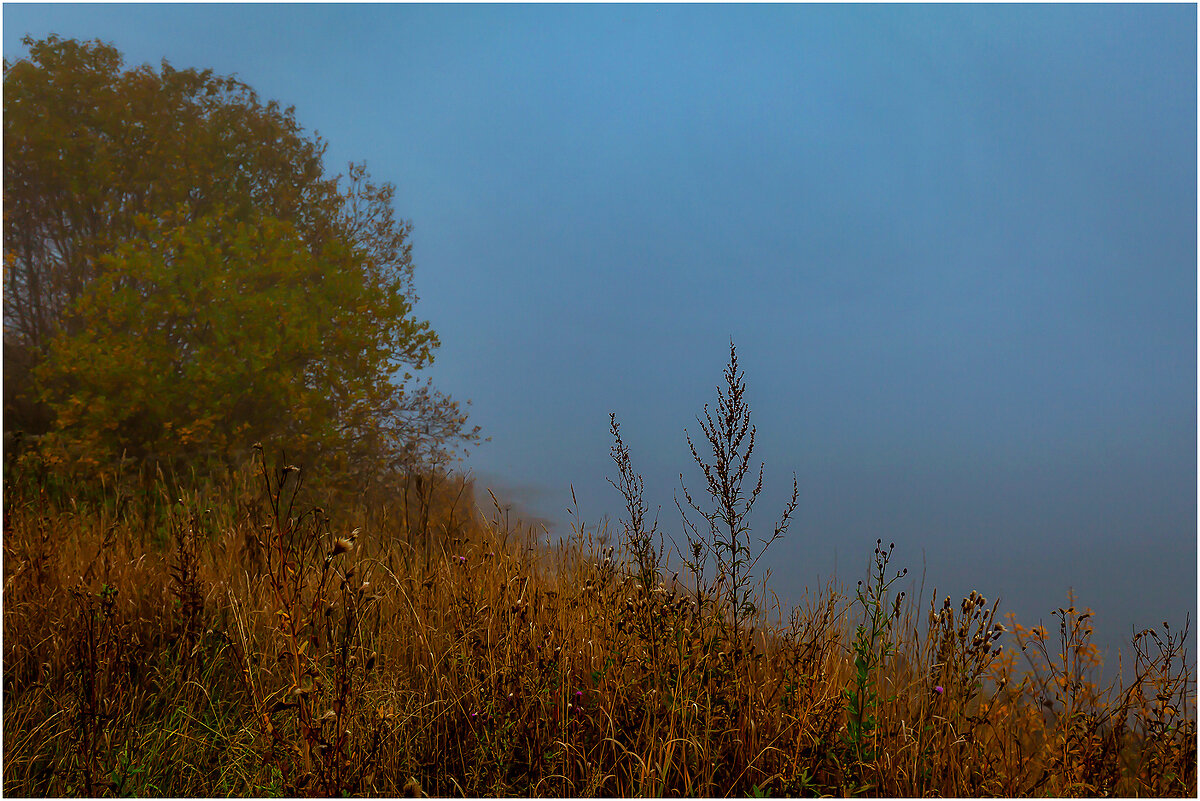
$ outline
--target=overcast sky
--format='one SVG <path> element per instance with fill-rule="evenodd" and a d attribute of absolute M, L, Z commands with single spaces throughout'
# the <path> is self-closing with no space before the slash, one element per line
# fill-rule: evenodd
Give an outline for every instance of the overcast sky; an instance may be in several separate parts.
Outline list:
<path fill-rule="evenodd" d="M 616 412 L 663 529 L 680 536 L 672 495 L 681 474 L 699 491 L 683 434 L 715 394 L 732 336 L 737 345 L 767 471 L 760 527 L 770 525 L 797 474 L 801 501 L 790 535 L 771 552 L 772 586 L 787 603 L 833 570 L 851 586 L 863 573 L 877 537 L 896 542 L 895 563 L 956 598 L 975 588 L 1032 624 L 1066 602 L 1068 587 L 1097 612 L 1099 637 L 1108 647 L 1137 627 L 1181 622 L 1197 606 L 1196 6 L 632 6 L 4 5 L 4 57 L 20 58 L 22 35 L 100 38 L 119 47 L 130 66 L 148 62 L 234 73 L 265 97 L 295 107 L 300 123 L 327 139 L 329 168 L 364 159 L 375 178 L 395 182 L 397 213 L 412 220 L 420 312 L 444 342 L 431 373 L 441 389 L 472 403 L 473 418 L 491 438 L 467 462 L 483 484 L 564 534 L 572 483 L 587 524 L 622 511 L 609 455 L 608 412 Z"/>

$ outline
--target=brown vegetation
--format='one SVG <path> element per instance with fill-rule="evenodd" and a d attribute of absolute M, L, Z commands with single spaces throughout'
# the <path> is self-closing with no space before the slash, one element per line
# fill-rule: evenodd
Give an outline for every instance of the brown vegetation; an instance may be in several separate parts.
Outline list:
<path fill-rule="evenodd" d="M 835 584 L 813 589 L 792 609 L 733 567 L 741 552 L 727 548 L 715 574 L 693 557 L 693 577 L 667 576 L 655 528 L 645 529 L 641 485 L 614 421 L 619 484 L 631 514 L 611 546 L 608 530 L 576 526 L 571 540 L 554 549 L 498 513 L 488 520 L 470 505 L 471 487 L 461 476 L 429 473 L 368 506 L 320 499 L 294 466 L 271 466 L 264 454 L 222 486 L 186 492 L 160 483 L 156 505 L 115 490 L 94 499 L 55 495 L 29 476 L 6 476 L 4 543 L 4 793 L 11 795 L 292 795 L 296 794 L 589 796 L 862 795 L 1196 795 L 1196 674 L 1183 652 L 1186 632 L 1147 629 L 1132 642 L 1133 679 L 1101 689 L 1087 611 L 1072 605 L 1057 611 L 1058 632 L 997 623 L 997 607 L 979 594 L 922 607 L 892 591 L 891 549 L 879 542 L 872 571 L 852 594 Z M 703 550 L 722 547 L 698 528 L 690 534 Z"/>

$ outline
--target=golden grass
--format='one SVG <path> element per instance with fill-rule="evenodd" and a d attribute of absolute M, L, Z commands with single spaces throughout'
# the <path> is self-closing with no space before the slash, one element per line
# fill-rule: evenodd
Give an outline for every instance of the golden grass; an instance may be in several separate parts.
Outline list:
<path fill-rule="evenodd" d="M 260 467 L 261 476 L 244 475 L 219 493 L 172 494 L 155 521 L 126 504 L 55 501 L 29 484 L 7 486 L 4 533 L 4 792 L 9 795 L 132 795 L 187 796 L 323 794 L 517 796 L 935 795 L 1196 795 L 1195 669 L 1182 653 L 1183 631 L 1147 631 L 1133 643 L 1134 680 L 1102 689 L 1086 611 L 1071 605 L 1057 612 L 1058 633 L 996 623 L 996 607 L 977 594 L 921 610 L 888 594 L 889 550 L 881 545 L 874 573 L 851 595 L 835 584 L 813 589 L 795 608 L 784 608 L 761 583 L 753 595 L 754 614 L 733 627 L 721 575 L 707 594 L 668 576 L 645 582 L 645 541 L 631 552 L 625 536 L 606 547 L 607 532 L 578 527 L 570 543 L 551 550 L 529 532 L 468 510 L 463 481 L 450 475 L 425 476 L 424 512 L 414 515 L 408 491 L 389 507 L 312 509 L 294 471 Z"/>

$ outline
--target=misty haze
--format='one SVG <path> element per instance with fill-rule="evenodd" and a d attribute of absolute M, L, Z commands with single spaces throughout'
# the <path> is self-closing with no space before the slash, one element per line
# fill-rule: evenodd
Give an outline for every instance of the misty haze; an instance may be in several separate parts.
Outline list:
<path fill-rule="evenodd" d="M 4 793 L 18 795 L 913 796 L 1196 795 L 1197 545 L 1197 11 L 1195 6 L 8 5 L 4 13 Z"/>

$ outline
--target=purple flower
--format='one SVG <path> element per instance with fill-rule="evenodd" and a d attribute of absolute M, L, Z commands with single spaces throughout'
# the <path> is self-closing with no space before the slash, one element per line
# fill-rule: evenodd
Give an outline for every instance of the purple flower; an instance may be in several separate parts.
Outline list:
<path fill-rule="evenodd" d="M 938 685 L 939 686 L 935 686 L 934 690 L 940 695 L 944 693 L 944 689 L 942 686 Z"/>

